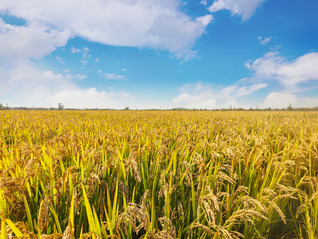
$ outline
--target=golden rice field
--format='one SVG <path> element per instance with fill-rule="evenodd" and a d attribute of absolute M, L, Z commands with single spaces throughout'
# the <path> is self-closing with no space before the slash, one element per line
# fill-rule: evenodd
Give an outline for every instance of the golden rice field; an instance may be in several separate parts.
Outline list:
<path fill-rule="evenodd" d="M 0 111 L 0 190 L 1 238 L 157 238 L 228 238 L 318 238 L 318 112 L 219 112 L 73 111 Z"/>

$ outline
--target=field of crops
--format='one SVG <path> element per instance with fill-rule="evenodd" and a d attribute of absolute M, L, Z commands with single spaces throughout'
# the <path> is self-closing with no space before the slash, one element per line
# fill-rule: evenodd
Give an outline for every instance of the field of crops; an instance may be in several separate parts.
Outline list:
<path fill-rule="evenodd" d="M 318 112 L 218 112 L 72 111 L 0 111 L 0 192 L 1 238 L 184 238 L 318 238 Z"/>

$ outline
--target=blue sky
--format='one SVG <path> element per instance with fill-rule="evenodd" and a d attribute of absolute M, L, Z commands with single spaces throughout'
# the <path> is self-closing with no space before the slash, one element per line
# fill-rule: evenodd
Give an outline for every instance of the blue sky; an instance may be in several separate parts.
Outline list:
<path fill-rule="evenodd" d="M 121 108 L 128 107 L 132 109 L 159 108 L 163 109 L 177 107 L 214 109 L 227 107 L 262 108 L 282 108 L 291 105 L 295 107 L 314 107 L 318 105 L 318 0 L 201 0 L 160 0 L 94 0 L 90 1 L 76 0 L 30 0 L 21 2 L 20 0 L 2 0 L 0 6 L 0 103 L 15 106 L 56 107 L 60 101 L 65 107 L 84 108 Z"/>

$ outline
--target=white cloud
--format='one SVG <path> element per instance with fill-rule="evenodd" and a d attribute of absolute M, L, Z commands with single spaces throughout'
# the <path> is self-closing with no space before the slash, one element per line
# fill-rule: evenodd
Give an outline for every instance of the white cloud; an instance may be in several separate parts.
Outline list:
<path fill-rule="evenodd" d="M 292 85 L 311 80 L 318 80 L 318 53 L 316 52 L 312 52 L 314 53 L 309 53 L 302 56 L 291 62 L 289 62 L 284 64 L 280 67 L 279 68 L 277 73 L 281 80 L 285 85 Z"/>
<path fill-rule="evenodd" d="M 271 80 L 276 80 L 282 84 L 286 89 L 293 90 L 298 84 L 310 81 L 318 81 L 318 52 L 308 53 L 293 60 L 288 61 L 288 60 L 281 56 L 280 56 L 278 52 L 269 52 L 262 57 L 254 61 L 250 61 L 246 63 L 246 67 L 254 72 L 256 78 Z"/>
<path fill-rule="evenodd" d="M 207 5 L 207 0 L 201 0 L 200 3 L 201 4 L 205 6 Z"/>
<path fill-rule="evenodd" d="M 201 82 L 196 82 L 198 83 L 184 85 L 180 90 L 180 94 L 174 98 L 172 99 L 171 104 L 169 107 L 175 107 L 196 108 L 211 109 L 216 107 L 216 101 L 214 93 L 213 93 L 210 85 L 206 85 Z"/>
<path fill-rule="evenodd" d="M 273 36 L 262 38 L 264 37 L 258 36 L 258 39 L 261 45 L 266 45 L 271 41 L 272 37 Z"/>
<path fill-rule="evenodd" d="M 39 98 L 43 97 L 40 102 L 45 98 L 48 91 L 56 91 L 60 89 L 66 88 L 73 87 L 73 82 L 70 80 L 71 74 L 66 77 L 61 74 L 55 74 L 51 71 L 40 71 L 34 68 L 31 64 L 27 63 L 20 63 L 22 64 L 11 65 L 9 69 L 5 66 L 0 67 L 0 82 L 1 86 L 0 91 L 0 96 L 5 97 L 11 99 L 10 103 L 11 102 L 16 102 L 25 103 L 35 98 Z M 40 104 L 39 103 L 38 101 L 36 105 Z"/>
<path fill-rule="evenodd" d="M 226 10 L 230 11 L 232 15 L 239 15 L 241 16 L 243 21 L 247 20 L 248 19 L 254 14 L 256 10 L 265 0 L 217 0 L 213 2 L 213 3 L 208 9 L 212 12 L 216 12 L 222 10 Z"/>
<path fill-rule="evenodd" d="M 273 83 L 278 82 L 282 87 L 281 91 L 270 92 L 260 105 L 261 108 L 265 108 L 269 107 L 274 108 L 287 108 L 290 104 L 294 107 L 318 107 L 318 97 L 302 97 L 296 94 L 299 92 L 305 92 L 313 89 L 312 81 L 318 81 L 318 53 L 316 52 L 307 53 L 297 58 L 289 60 L 283 57 L 277 52 L 268 52 L 263 57 L 259 58 L 254 61 L 250 61 L 245 64 L 246 67 L 253 72 L 252 79 L 256 82 L 269 82 Z M 311 86 L 307 88 L 306 83 L 309 83 Z"/>
<path fill-rule="evenodd" d="M 300 97 L 300 102 L 298 103 L 299 107 L 318 107 L 318 97 L 302 97 L 301 99 Z"/>
<path fill-rule="evenodd" d="M 297 96 L 293 94 L 286 93 L 280 92 L 270 92 L 272 93 L 268 94 L 264 101 L 260 106 L 262 108 L 286 108 L 291 104 L 295 106 L 298 102 Z"/>
<path fill-rule="evenodd" d="M 0 17 L 0 64 L 2 61 L 2 64 L 10 62 L 20 62 L 25 61 L 31 59 L 39 59 L 52 52 L 58 47 L 65 46 L 71 34 L 67 31 L 62 30 L 53 30 L 45 26 L 36 24 L 32 24 L 25 26 L 17 26 L 6 24 Z"/>
<path fill-rule="evenodd" d="M 130 94 L 123 92 L 113 92 L 99 91 L 94 88 L 82 89 L 78 88 L 76 89 L 59 91 L 52 95 L 52 97 L 48 99 L 48 102 L 51 102 L 51 104 L 56 105 L 56 102 L 65 102 L 65 107 L 76 108 L 117 108 L 117 109 L 125 107 L 126 104 L 120 99 L 125 99 L 126 102 L 129 102 L 132 97 Z"/>
<path fill-rule="evenodd" d="M 241 97 L 248 95 L 267 87 L 267 84 L 261 83 L 250 82 L 244 79 L 233 85 L 219 89 L 219 87 L 213 86 L 208 84 L 204 84 L 200 82 L 193 84 L 188 84 L 182 87 L 179 95 L 172 99 L 171 106 L 174 107 L 197 108 L 205 108 L 209 109 L 216 108 L 227 108 L 231 106 L 234 107 L 242 107 L 237 100 Z"/>
<path fill-rule="evenodd" d="M 79 74 L 73 75 L 69 74 L 56 74 L 51 71 L 46 71 L 38 70 L 29 63 L 25 63 L 12 66 L 9 70 L 2 66 L 0 66 L 0 100 L 3 99 L 11 106 L 57 107 L 58 103 L 64 103 L 65 107 L 82 108 L 86 107 L 87 108 L 122 108 L 134 98 L 128 92 L 104 91 L 105 90 L 99 91 L 94 88 L 90 88 L 82 89 L 77 86 L 76 82 L 86 79 L 86 75 Z"/>
<path fill-rule="evenodd" d="M 49 25 L 58 31 L 66 31 L 71 32 L 74 36 L 78 36 L 99 43 L 118 46 L 146 47 L 150 48 L 168 50 L 173 53 L 178 54 L 191 49 L 196 39 L 200 37 L 204 32 L 207 25 L 212 20 L 212 16 L 208 15 L 194 19 L 191 18 L 179 10 L 180 1 L 176 0 L 127 0 L 107 1 L 97 0 L 91 1 L 71 0 L 67 1 L 61 0 L 30 0 L 26 1 L 14 0 L 2 0 L 0 10 L 17 17 L 22 18 L 31 23 L 35 22 L 42 25 Z"/>
<path fill-rule="evenodd" d="M 299 97 L 296 95 L 291 93 L 285 92 L 270 92 L 266 97 L 264 101 L 260 106 L 262 108 L 269 108 L 267 107 L 274 108 L 286 108 L 290 105 L 293 107 L 318 107 L 318 97 L 314 98 L 315 97 Z"/>
<path fill-rule="evenodd" d="M 214 19 L 212 15 L 206 15 L 204 16 L 198 17 L 197 16 L 196 21 L 202 23 L 202 25 L 206 26 Z"/>
<path fill-rule="evenodd" d="M 213 94 L 209 91 L 203 91 L 205 92 L 192 94 L 186 92 L 180 93 L 177 97 L 173 98 L 172 103 L 175 107 L 183 107 L 191 109 L 193 108 L 202 109 L 211 109 L 216 107 L 216 99 L 215 99 Z"/>

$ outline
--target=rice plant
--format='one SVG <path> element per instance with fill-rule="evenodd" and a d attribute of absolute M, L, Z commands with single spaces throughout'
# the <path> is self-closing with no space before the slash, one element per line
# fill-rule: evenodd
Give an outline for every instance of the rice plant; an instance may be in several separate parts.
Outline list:
<path fill-rule="evenodd" d="M 300 238 L 318 239 L 318 114 L 314 112 L 235 112 L 108 111 L 0 111 L 0 196 L 1 238 L 184 238 Z"/>

